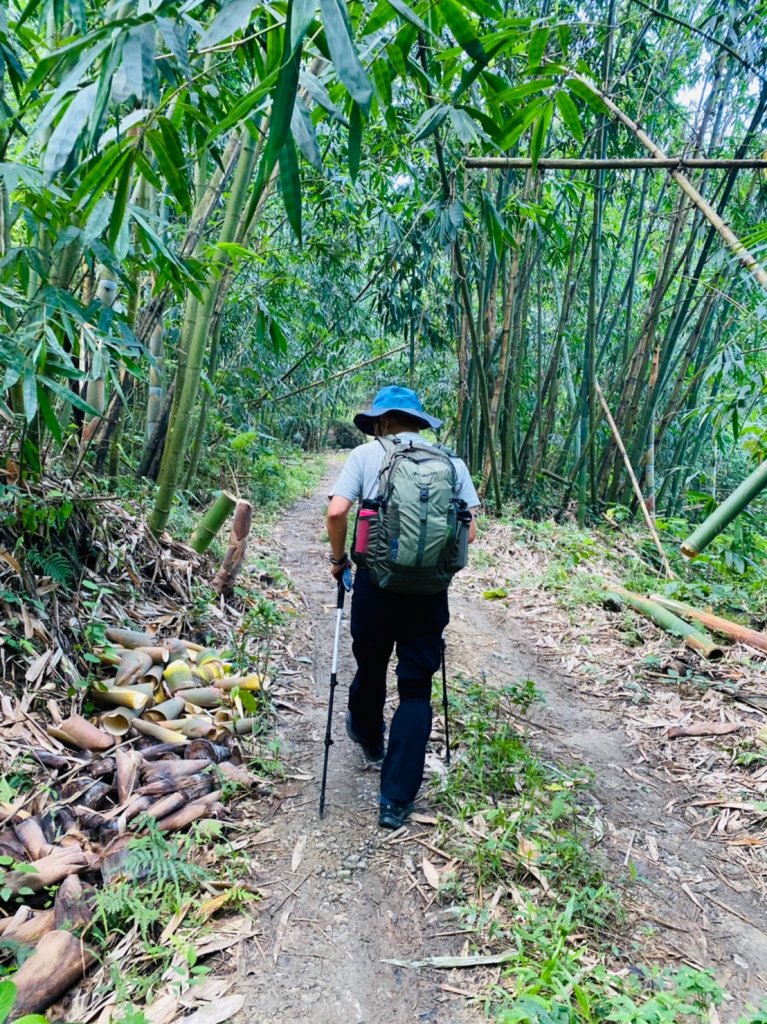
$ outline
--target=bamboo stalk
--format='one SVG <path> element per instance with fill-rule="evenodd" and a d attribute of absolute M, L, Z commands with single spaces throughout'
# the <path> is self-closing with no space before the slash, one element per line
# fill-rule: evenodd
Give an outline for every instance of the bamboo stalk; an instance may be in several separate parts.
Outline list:
<path fill-rule="evenodd" d="M 109 688 L 104 690 L 93 688 L 90 692 L 90 696 L 96 704 L 101 706 L 129 708 L 140 712 L 151 703 L 154 689 L 153 685 L 149 683 L 140 683 L 130 687 Z"/>
<path fill-rule="evenodd" d="M 189 544 L 197 553 L 202 554 L 206 551 L 223 525 L 237 505 L 237 498 L 227 491 L 221 491 L 213 503 L 198 523 L 191 536 Z"/>
<path fill-rule="evenodd" d="M 689 605 L 661 595 L 653 594 L 651 600 L 673 612 L 685 618 L 692 618 L 713 630 L 731 638 L 767 652 L 767 634 L 724 618 L 703 609 L 699 609 Z"/>
<path fill-rule="evenodd" d="M 174 831 L 187 825 L 208 813 L 221 795 L 221 790 L 216 790 L 199 799 L 188 804 L 169 816 L 159 820 L 157 828 L 161 831 Z"/>
<path fill-rule="evenodd" d="M 648 510 L 632 467 L 619 431 L 610 411 L 599 383 L 594 381 L 595 390 L 607 419 L 617 446 L 622 456 L 636 496 L 649 530 L 662 561 L 666 574 L 669 579 L 677 578 L 669 563 L 656 528 Z"/>
<path fill-rule="evenodd" d="M 681 637 L 688 646 L 709 660 L 716 661 L 723 657 L 724 651 L 708 637 L 654 601 L 634 594 L 622 588 L 614 587 L 607 595 L 608 600 L 612 600 L 619 606 L 624 603 L 651 620 L 661 629 L 676 636 Z"/>
<path fill-rule="evenodd" d="M 713 539 L 721 533 L 729 524 L 767 485 L 767 459 L 731 493 L 681 545 L 682 554 L 689 559 L 697 557 Z"/>

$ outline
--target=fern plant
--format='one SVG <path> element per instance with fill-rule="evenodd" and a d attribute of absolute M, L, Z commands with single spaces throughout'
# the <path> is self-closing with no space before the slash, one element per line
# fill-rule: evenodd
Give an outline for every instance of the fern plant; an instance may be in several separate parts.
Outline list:
<path fill-rule="evenodd" d="M 75 569 L 70 559 L 61 551 L 40 551 L 32 549 L 26 554 L 26 562 L 29 567 L 37 571 L 42 575 L 49 577 L 55 582 L 68 587 L 75 579 Z"/>
<path fill-rule="evenodd" d="M 97 919 L 101 922 L 105 934 L 117 932 L 122 934 L 135 927 L 145 942 L 153 936 L 155 925 L 166 923 L 182 904 L 197 894 L 201 885 L 212 878 L 211 873 L 191 859 L 188 840 L 170 840 L 158 829 L 154 818 L 147 817 L 140 823 L 146 831 L 130 841 L 127 847 L 121 877 L 97 893 L 96 900 Z"/>

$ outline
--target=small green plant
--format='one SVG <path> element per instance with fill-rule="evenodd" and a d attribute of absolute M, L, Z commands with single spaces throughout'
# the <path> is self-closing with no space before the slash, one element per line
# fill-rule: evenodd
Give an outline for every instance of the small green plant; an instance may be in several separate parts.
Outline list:
<path fill-rule="evenodd" d="M 0 1024 L 5 1024 L 11 1014 L 17 995 L 17 989 L 15 983 L 10 979 L 0 981 Z M 25 1015 L 15 1018 L 14 1024 L 48 1024 L 47 1018 L 41 1015 L 32 1014 L 30 1015 Z"/>

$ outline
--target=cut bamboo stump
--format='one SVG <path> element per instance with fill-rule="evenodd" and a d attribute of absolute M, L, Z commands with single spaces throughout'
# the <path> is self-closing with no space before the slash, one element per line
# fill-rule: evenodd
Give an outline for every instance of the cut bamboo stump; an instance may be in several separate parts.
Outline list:
<path fill-rule="evenodd" d="M 709 660 L 720 660 L 725 652 L 708 637 L 656 602 L 636 595 L 622 588 L 615 587 L 606 596 L 608 601 L 620 606 L 625 604 L 651 620 L 662 630 L 683 639 L 688 646 Z"/>
<path fill-rule="evenodd" d="M 744 643 L 763 651 L 767 651 L 767 634 L 742 625 L 709 612 L 660 595 L 652 595 L 651 600 L 672 612 L 684 617 L 693 619 L 713 630 L 730 638 Z"/>
<path fill-rule="evenodd" d="M 250 502 L 242 500 L 237 502 L 229 539 L 229 545 L 219 570 L 213 580 L 212 587 L 220 595 L 227 599 L 233 595 L 235 581 L 243 563 L 247 548 L 247 540 L 251 530 L 253 509 Z"/>
<path fill-rule="evenodd" d="M 189 542 L 190 546 L 199 554 L 203 554 L 207 549 L 237 504 L 237 498 L 223 490 L 217 497 L 211 506 L 201 519 L 193 532 Z"/>

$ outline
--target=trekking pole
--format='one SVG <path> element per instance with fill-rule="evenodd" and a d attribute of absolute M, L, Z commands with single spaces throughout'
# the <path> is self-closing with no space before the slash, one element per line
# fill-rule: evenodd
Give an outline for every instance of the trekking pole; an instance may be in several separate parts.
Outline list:
<path fill-rule="evenodd" d="M 448 717 L 448 700 L 445 657 L 446 643 L 443 636 L 441 641 L 442 661 L 443 700 L 444 715 L 446 744 L 446 764 L 449 769 L 451 761 Z"/>
<path fill-rule="evenodd" d="M 329 752 L 329 749 L 333 742 L 331 735 L 332 719 L 334 700 L 334 693 L 337 683 L 337 667 L 340 631 L 345 592 L 352 590 L 352 577 L 350 568 L 345 568 L 337 585 L 337 607 L 334 646 L 331 669 L 329 702 L 327 723 L 324 743 L 325 749 L 319 808 L 319 816 L 321 820 L 324 812 Z"/>

